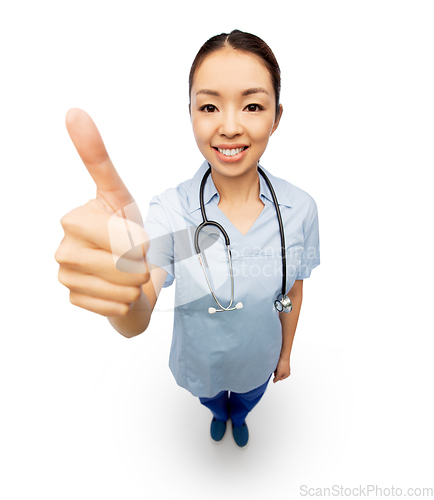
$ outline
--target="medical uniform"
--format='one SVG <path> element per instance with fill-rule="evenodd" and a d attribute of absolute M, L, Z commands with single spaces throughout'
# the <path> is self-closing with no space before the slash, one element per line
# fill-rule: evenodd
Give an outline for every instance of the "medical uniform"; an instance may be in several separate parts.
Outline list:
<path fill-rule="evenodd" d="M 150 245 L 147 255 L 148 265 L 163 267 L 168 273 L 164 287 L 175 284 L 175 300 L 173 334 L 169 362 L 169 366 L 178 385 L 200 398 L 213 398 L 223 391 L 246 393 L 265 385 L 276 368 L 282 347 L 282 331 L 279 315 L 273 304 L 281 291 L 282 279 L 281 241 L 277 216 L 271 193 L 263 177 L 259 173 L 260 197 L 265 206 L 249 231 L 244 235 L 231 223 L 218 206 L 220 197 L 210 174 L 204 187 L 204 204 L 208 220 L 220 223 L 229 235 L 234 282 L 234 304 L 243 302 L 243 309 L 209 314 L 209 307 L 219 308 L 211 294 L 194 245 L 195 228 L 202 222 L 199 194 L 201 181 L 209 166 L 206 160 L 192 178 L 152 198 L 144 227 L 150 238 Z M 296 280 L 306 279 L 320 262 L 317 204 L 309 194 L 286 181 L 273 175 L 261 166 L 271 182 L 278 200 L 285 231 L 287 282 L 286 293 L 290 290 Z M 231 283 L 227 251 L 223 237 L 216 227 L 207 227 L 202 231 L 199 241 L 208 278 L 219 301 L 225 307 L 229 304 L 231 296 Z"/>

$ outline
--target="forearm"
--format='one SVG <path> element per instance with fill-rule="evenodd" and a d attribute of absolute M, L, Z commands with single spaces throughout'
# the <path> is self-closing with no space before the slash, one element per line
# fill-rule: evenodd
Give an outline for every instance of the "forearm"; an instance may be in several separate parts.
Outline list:
<path fill-rule="evenodd" d="M 302 281 L 300 280 L 301 284 L 296 281 L 295 290 L 291 289 L 288 295 L 292 303 L 292 311 L 289 313 L 279 313 L 279 317 L 282 325 L 282 345 L 280 357 L 289 360 L 291 353 L 294 338 L 299 317 L 302 301 Z"/>
<path fill-rule="evenodd" d="M 118 316 L 108 317 L 109 322 L 117 332 L 126 337 L 129 338 L 136 336 L 144 332 L 149 325 L 152 311 L 151 305 L 145 293 L 142 291 L 140 298 L 134 303 L 130 312 L 125 316 Z"/>

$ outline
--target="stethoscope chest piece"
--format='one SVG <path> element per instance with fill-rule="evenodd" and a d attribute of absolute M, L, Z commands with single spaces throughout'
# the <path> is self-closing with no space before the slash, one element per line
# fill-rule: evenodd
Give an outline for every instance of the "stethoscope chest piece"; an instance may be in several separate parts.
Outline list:
<path fill-rule="evenodd" d="M 285 295 L 284 297 L 281 293 L 280 293 L 274 303 L 275 307 L 278 312 L 283 312 L 288 313 L 292 311 L 292 303 L 289 297 Z"/>

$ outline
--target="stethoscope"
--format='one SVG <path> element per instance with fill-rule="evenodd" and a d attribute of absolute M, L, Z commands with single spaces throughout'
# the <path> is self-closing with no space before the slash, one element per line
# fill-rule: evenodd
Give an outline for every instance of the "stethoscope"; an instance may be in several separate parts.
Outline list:
<path fill-rule="evenodd" d="M 209 287 L 210 291 L 216 302 L 221 309 L 216 309 L 210 306 L 208 310 L 210 314 L 217 312 L 230 311 L 243 308 L 243 304 L 239 301 L 233 308 L 232 305 L 234 294 L 234 280 L 232 270 L 232 260 L 230 248 L 230 239 L 224 228 L 218 223 L 214 221 L 209 221 L 206 216 L 203 199 L 204 187 L 207 179 L 211 172 L 211 165 L 202 178 L 200 189 L 200 205 L 203 221 L 196 229 L 195 234 L 195 247 Z M 198 240 L 200 231 L 208 225 L 216 226 L 225 237 L 225 243 L 227 247 L 229 265 L 231 280 L 231 300 L 227 307 L 222 306 L 218 300 L 213 290 L 207 275 L 203 262 Z M 271 192 L 276 210 L 280 230 L 282 253 L 282 291 L 277 297 L 274 303 L 275 308 L 279 312 L 284 312 L 289 313 L 292 309 L 292 304 L 290 298 L 285 294 L 286 284 L 286 260 L 285 245 L 284 230 L 280 211 L 275 193 L 270 181 L 260 166 L 258 165 L 258 170 L 265 180 Z"/>

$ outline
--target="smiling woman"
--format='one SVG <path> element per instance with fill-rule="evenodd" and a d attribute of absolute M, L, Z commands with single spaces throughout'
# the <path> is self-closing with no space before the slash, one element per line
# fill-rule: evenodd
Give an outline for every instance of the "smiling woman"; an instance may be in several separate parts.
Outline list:
<path fill-rule="evenodd" d="M 225 434 L 227 420 L 231 419 L 235 443 L 244 448 L 249 438 L 246 417 L 261 398 L 273 373 L 275 383 L 290 376 L 290 354 L 301 305 L 303 281 L 320 262 L 317 204 L 309 194 L 283 179 L 275 177 L 258 163 L 279 124 L 283 109 L 280 103 L 280 69 L 270 48 L 255 35 L 236 30 L 209 39 L 199 51 L 191 68 L 189 82 L 189 107 L 194 137 L 205 160 L 193 177 L 153 197 L 143 227 L 138 209 L 111 162 L 98 131 L 89 116 L 77 109 L 67 114 L 68 131 L 97 187 L 97 198 L 62 218 L 65 236 L 55 256 L 60 265 L 59 280 L 71 290 L 70 301 L 76 305 L 106 316 L 116 330 L 128 338 L 146 331 L 161 289 L 175 283 L 175 310 L 169 366 L 177 383 L 212 411 L 211 438 L 219 443 Z M 120 230 L 126 225 L 128 238 L 134 248 L 116 252 L 117 239 L 108 234 L 108 223 Z M 122 269 L 113 265 L 114 253 L 129 265 Z"/>

